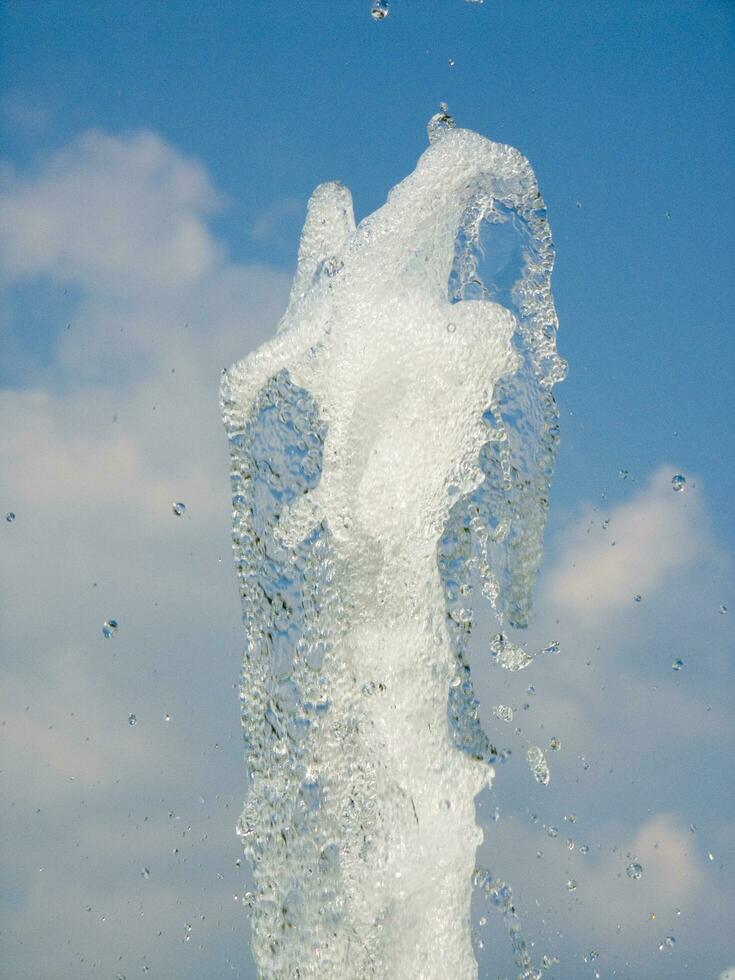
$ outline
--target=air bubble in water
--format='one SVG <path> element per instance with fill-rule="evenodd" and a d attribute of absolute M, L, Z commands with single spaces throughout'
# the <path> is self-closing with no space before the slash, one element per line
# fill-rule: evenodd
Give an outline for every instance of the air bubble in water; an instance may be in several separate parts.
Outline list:
<path fill-rule="evenodd" d="M 186 511 L 186 506 L 183 502 L 175 502 L 172 506 L 172 510 L 175 516 L 183 516 Z"/>
<path fill-rule="evenodd" d="M 686 480 L 684 476 L 680 474 L 677 474 L 672 477 L 671 483 L 673 491 L 679 492 L 684 489 L 686 484 Z"/>
<path fill-rule="evenodd" d="M 371 9 L 371 15 L 374 20 L 380 21 L 388 17 L 389 13 L 389 5 L 387 0 L 374 0 Z"/>
<path fill-rule="evenodd" d="M 118 629 L 118 622 L 114 619 L 110 619 L 105 621 L 102 628 L 103 636 L 106 638 L 112 638 L 117 633 Z"/>
<path fill-rule="evenodd" d="M 448 131 L 454 128 L 456 124 L 454 119 L 448 112 L 448 104 L 442 101 L 439 105 L 439 112 L 432 116 L 427 126 L 427 130 L 429 141 L 432 144 L 436 142 Z"/>
<path fill-rule="evenodd" d="M 642 877 L 643 871 L 642 865 L 637 862 L 633 862 L 627 866 L 626 871 L 627 876 L 633 880 L 638 880 Z"/>

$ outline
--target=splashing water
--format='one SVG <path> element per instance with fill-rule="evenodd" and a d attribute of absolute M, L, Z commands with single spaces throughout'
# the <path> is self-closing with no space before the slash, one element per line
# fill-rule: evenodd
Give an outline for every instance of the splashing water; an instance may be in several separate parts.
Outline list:
<path fill-rule="evenodd" d="M 249 794 L 237 827 L 254 872 L 253 951 L 261 977 L 335 978 L 396 977 L 469 979 L 478 976 L 468 924 L 475 851 L 481 839 L 473 797 L 492 780 L 495 753 L 480 723 L 466 651 L 473 620 L 470 596 L 477 581 L 506 632 L 528 625 L 531 588 L 539 565 L 558 430 L 552 387 L 565 373 L 555 349 L 556 319 L 549 284 L 554 251 L 543 205 L 530 164 L 515 150 L 444 123 L 411 175 L 391 191 L 386 205 L 355 227 L 350 193 L 338 182 L 318 186 L 309 203 L 290 301 L 275 338 L 225 373 L 220 394 L 232 459 L 233 545 L 247 639 L 240 696 L 249 771 Z M 504 632 L 492 642 L 495 660 L 514 671 L 532 658 Z M 508 925 L 523 970 L 531 967 L 515 918 Z M 512 910 L 507 885 L 489 885 L 503 909 Z M 542 751 L 531 765 L 539 782 L 549 781 Z"/>

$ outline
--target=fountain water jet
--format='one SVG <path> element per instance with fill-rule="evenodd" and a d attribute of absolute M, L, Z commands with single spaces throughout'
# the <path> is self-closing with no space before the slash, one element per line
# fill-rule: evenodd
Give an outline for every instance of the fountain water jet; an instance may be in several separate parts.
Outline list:
<path fill-rule="evenodd" d="M 481 839 L 473 799 L 492 777 L 493 751 L 480 725 L 465 650 L 473 619 L 468 595 L 478 577 L 501 622 L 517 628 L 527 625 L 532 585 L 539 563 L 558 428 L 552 386 L 565 372 L 555 349 L 556 320 L 549 286 L 554 250 L 533 172 L 521 153 L 465 130 L 448 128 L 422 156 L 414 172 L 392 190 L 385 205 L 355 227 L 350 193 L 337 182 L 318 186 L 309 203 L 290 302 L 274 339 L 224 373 L 221 402 L 232 456 L 233 541 L 247 640 L 240 697 L 251 787 L 238 827 L 254 871 L 253 952 L 263 978 L 476 978 L 468 923 L 475 853 Z M 483 228 L 513 224 L 520 237 L 520 268 L 512 283 L 485 284 L 480 276 Z"/>

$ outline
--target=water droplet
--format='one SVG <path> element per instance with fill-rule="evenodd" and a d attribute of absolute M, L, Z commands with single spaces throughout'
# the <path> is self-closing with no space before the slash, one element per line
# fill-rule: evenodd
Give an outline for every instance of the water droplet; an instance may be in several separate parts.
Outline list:
<path fill-rule="evenodd" d="M 567 889 L 570 891 L 575 891 L 577 887 L 577 881 L 573 879 L 569 879 L 567 882 Z"/>
<path fill-rule="evenodd" d="M 589 853 L 589 845 L 585 844 L 579 846 L 579 852 L 583 855 L 585 855 Z"/>
<path fill-rule="evenodd" d="M 500 704 L 493 708 L 493 714 L 502 721 L 509 722 L 513 721 L 513 709 L 509 706 Z"/>
<path fill-rule="evenodd" d="M 633 598 L 636 603 L 640 603 L 642 601 L 642 597 L 640 594 L 636 594 Z"/>
<path fill-rule="evenodd" d="M 600 955 L 598 951 L 594 950 L 590 950 L 584 958 L 586 962 L 593 962 L 597 960 Z"/>
<path fill-rule="evenodd" d="M 560 644 L 558 640 L 552 640 L 547 646 L 543 648 L 542 653 L 547 654 L 558 654 L 560 650 Z"/>
<path fill-rule="evenodd" d="M 169 713 L 165 713 L 164 718 L 165 721 L 168 722 L 171 720 L 171 716 Z"/>
<path fill-rule="evenodd" d="M 451 129 L 455 128 L 455 120 L 448 112 L 448 106 L 444 101 L 439 104 L 439 112 L 431 117 L 427 126 L 427 130 L 429 141 L 432 145 L 440 139 Z"/>
<path fill-rule="evenodd" d="M 573 851 L 575 847 L 575 843 L 573 839 L 569 838 L 567 840 L 567 848 L 569 851 Z"/>
<path fill-rule="evenodd" d="M 102 631 L 105 638 L 112 638 L 117 633 L 118 629 L 118 622 L 114 619 L 110 619 L 105 621 L 103 625 Z"/>
<path fill-rule="evenodd" d="M 449 59 L 448 60 L 448 64 L 450 68 L 455 66 L 455 60 L 451 58 Z"/>
<path fill-rule="evenodd" d="M 725 604 L 720 604 L 719 608 L 719 612 L 722 616 L 723 615 L 727 612 L 727 608 Z"/>
<path fill-rule="evenodd" d="M 136 725 L 137 723 L 137 718 L 135 714 L 131 713 L 128 717 L 128 723 L 131 727 Z"/>
<path fill-rule="evenodd" d="M 9 523 L 15 522 L 16 516 L 14 512 L 8 512 L 6 515 L 6 521 Z"/>
<path fill-rule="evenodd" d="M 708 857 L 709 861 L 713 862 L 715 858 L 713 853 L 712 852 L 708 852 Z"/>
<path fill-rule="evenodd" d="M 684 665 L 684 661 L 679 658 L 674 661 L 672 665 L 672 669 L 676 671 L 680 671 Z"/>
<path fill-rule="evenodd" d="M 452 334 L 457 331 L 456 330 L 456 324 L 451 322 L 447 325 L 447 332 L 451 334 Z"/>
<path fill-rule="evenodd" d="M 643 872 L 643 868 L 641 864 L 637 862 L 633 862 L 627 866 L 626 871 L 627 876 L 633 880 L 639 880 L 642 876 Z"/>
<path fill-rule="evenodd" d="M 549 744 L 551 750 L 556 751 L 560 750 L 561 744 L 560 739 L 556 737 L 552 737 Z"/>
<path fill-rule="evenodd" d="M 667 936 L 659 946 L 659 950 L 669 949 L 673 948 L 676 942 L 675 937 L 671 936 Z"/>
<path fill-rule="evenodd" d="M 627 480 L 629 476 L 629 471 L 626 469 L 620 469 L 618 475 L 621 480 Z"/>
<path fill-rule="evenodd" d="M 548 837 L 552 838 L 556 838 L 558 835 L 558 828 L 554 826 L 550 826 L 546 828 L 546 833 Z"/>
<path fill-rule="evenodd" d="M 502 633 L 498 633 L 493 638 L 490 644 L 490 651 L 496 662 L 505 669 L 514 672 L 523 669 L 529 665 L 533 659 L 522 647 L 515 644 Z"/>
<path fill-rule="evenodd" d="M 175 516 L 183 516 L 186 511 L 186 506 L 183 502 L 175 502 L 172 506 L 172 510 Z"/>
<path fill-rule="evenodd" d="M 684 476 L 680 474 L 677 474 L 672 477 L 671 483 L 673 491 L 679 492 L 684 489 L 686 484 L 686 480 Z"/>
<path fill-rule="evenodd" d="M 565 815 L 564 818 L 565 822 L 574 823 L 576 822 L 577 818 L 576 814 L 571 814 Z"/>
<path fill-rule="evenodd" d="M 389 5 L 387 0 L 374 0 L 371 9 L 371 15 L 374 20 L 380 21 L 388 17 L 389 13 Z"/>
<path fill-rule="evenodd" d="M 548 765 L 541 749 L 537 746 L 531 746 L 526 753 L 528 763 L 537 782 L 543 785 L 548 785 L 550 780 L 550 774 Z"/>
<path fill-rule="evenodd" d="M 145 879 L 149 879 L 150 877 L 150 870 L 146 867 L 144 867 L 141 872 L 141 876 Z"/>

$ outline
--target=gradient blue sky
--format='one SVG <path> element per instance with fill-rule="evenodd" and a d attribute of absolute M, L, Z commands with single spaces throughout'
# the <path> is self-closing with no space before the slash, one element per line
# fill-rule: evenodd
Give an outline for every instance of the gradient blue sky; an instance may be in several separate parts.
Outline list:
<path fill-rule="evenodd" d="M 367 0 L 112 3 L 14 0 L 2 4 L 0 84 L 3 145 L 0 175 L 1 415 L 7 438 L 1 507 L 18 515 L 3 531 L 5 727 L 11 733 L 2 818 L 7 887 L 2 904 L 5 972 L 17 980 L 137 975 L 146 955 L 154 977 L 250 976 L 245 919 L 232 897 L 246 888 L 233 831 L 243 787 L 235 695 L 240 639 L 235 579 L 228 565 L 227 461 L 216 406 L 218 371 L 270 334 L 283 307 L 308 194 L 319 181 L 338 178 L 352 188 L 358 219 L 378 207 L 426 146 L 425 122 L 443 99 L 460 124 L 520 148 L 535 166 L 558 248 L 554 287 L 569 378 L 558 389 L 563 428 L 533 643 L 559 634 L 563 655 L 511 679 L 490 673 L 480 621 L 476 665 L 490 729 L 492 703 L 538 688 L 538 722 L 575 749 L 554 754 L 550 792 L 539 804 L 520 759 L 502 770 L 496 789 L 504 817 L 488 831 L 489 864 L 495 833 L 523 908 L 527 937 L 561 958 L 558 977 L 591 977 L 585 948 L 599 947 L 601 974 L 643 980 L 716 977 L 735 961 L 730 933 L 735 825 L 730 758 L 734 685 L 733 344 L 735 9 L 730 2 L 567 2 L 392 0 L 390 18 L 375 24 Z M 567 860 L 528 817 L 559 824 L 574 809 L 597 856 L 586 872 L 575 850 L 577 892 L 566 894 Z M 637 894 L 619 879 L 615 846 L 652 855 Z M 510 970 L 501 934 L 486 944 L 487 975 Z M 120 635 L 105 645 L 99 629 L 109 615 L 121 621 Z M 672 494 L 669 477 L 680 470 L 688 479 L 685 494 Z M 680 941 L 670 954 L 655 946 L 672 929 Z M 169 512 L 173 498 L 188 502 L 183 521 Z M 671 674 L 674 657 L 683 656 L 687 670 Z"/>

